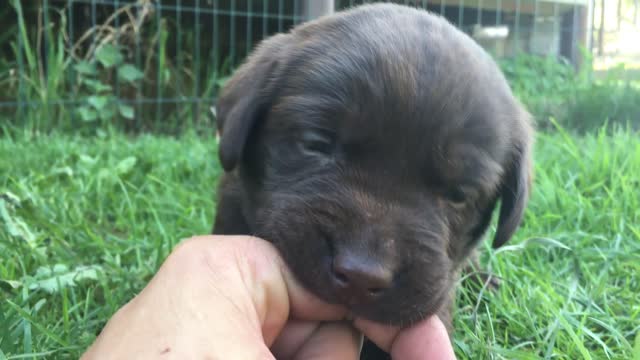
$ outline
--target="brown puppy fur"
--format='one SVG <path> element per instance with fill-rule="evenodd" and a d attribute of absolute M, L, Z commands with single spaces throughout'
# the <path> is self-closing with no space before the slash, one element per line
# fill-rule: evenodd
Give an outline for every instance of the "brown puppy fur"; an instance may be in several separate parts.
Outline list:
<path fill-rule="evenodd" d="M 501 203 L 494 248 L 506 244 L 518 227 L 527 203 L 530 186 L 532 130 L 528 114 L 514 97 L 493 59 L 467 36 L 441 18 L 424 11 L 391 4 L 367 5 L 308 23 L 263 41 L 223 89 L 217 105 L 221 163 L 226 172 L 220 181 L 214 234 L 254 234 L 275 244 L 301 283 L 321 298 L 349 306 L 354 315 L 389 324 L 407 325 L 432 314 L 438 314 L 450 328 L 453 284 L 488 227 L 495 208 Z M 338 261 L 358 270 L 358 283 L 381 284 L 365 294 L 345 285 L 335 267 Z"/>

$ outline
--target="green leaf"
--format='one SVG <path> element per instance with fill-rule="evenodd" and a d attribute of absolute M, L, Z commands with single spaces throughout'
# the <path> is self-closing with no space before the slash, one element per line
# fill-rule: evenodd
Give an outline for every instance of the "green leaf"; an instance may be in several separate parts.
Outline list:
<path fill-rule="evenodd" d="M 97 71 L 94 63 L 92 63 L 85 61 L 81 61 L 76 64 L 75 63 L 74 69 L 79 73 L 85 75 L 96 75 Z"/>
<path fill-rule="evenodd" d="M 125 104 L 119 104 L 118 109 L 119 109 L 119 113 L 125 118 L 130 119 L 130 120 L 134 118 L 134 111 L 133 107 Z"/>
<path fill-rule="evenodd" d="M 551 238 L 540 237 L 530 238 L 518 244 L 508 246 L 504 246 L 499 249 L 495 251 L 495 255 L 502 252 L 519 251 L 523 250 L 529 246 L 534 246 L 539 245 L 543 246 L 547 248 L 558 248 L 571 251 L 572 249 L 566 245 L 556 240 Z"/>
<path fill-rule="evenodd" d="M 172 72 L 168 69 L 164 69 L 166 70 L 162 71 L 162 83 L 164 84 L 168 84 L 170 83 L 172 78 L 171 73 Z"/>
<path fill-rule="evenodd" d="M 110 169 L 105 168 L 101 168 L 98 172 L 97 176 L 100 181 L 104 181 L 109 182 L 114 179 L 110 170 Z"/>
<path fill-rule="evenodd" d="M 86 266 L 79 266 L 72 270 L 70 270 L 65 264 L 57 264 L 52 267 L 42 267 L 38 268 L 34 277 L 30 277 L 24 282 L 29 284 L 29 288 L 32 290 L 40 289 L 49 293 L 53 293 L 57 292 L 63 288 L 74 287 L 79 281 L 88 280 L 97 280 L 99 272 L 102 268 L 96 265 Z"/>
<path fill-rule="evenodd" d="M 93 109 L 87 106 L 84 106 L 79 108 L 78 107 L 77 111 L 81 119 L 86 122 L 91 122 L 96 120 L 97 118 L 97 112 Z"/>
<path fill-rule="evenodd" d="M 111 91 L 112 87 L 99 81 L 91 79 L 82 79 L 82 83 L 88 87 L 91 90 L 95 92 L 100 92 Z"/>
<path fill-rule="evenodd" d="M 112 119 L 115 115 L 115 108 L 112 106 L 107 106 L 99 111 L 99 116 L 101 120 L 106 121 Z"/>
<path fill-rule="evenodd" d="M 98 111 L 100 111 L 105 108 L 108 102 L 108 97 L 104 96 L 90 96 L 87 101 L 90 105 Z"/>
<path fill-rule="evenodd" d="M 83 164 L 85 166 L 92 166 L 96 164 L 98 160 L 98 158 L 96 157 L 92 157 L 88 155 L 84 154 L 80 154 L 79 157 L 79 163 Z"/>
<path fill-rule="evenodd" d="M 0 280 L 0 289 L 2 289 L 8 292 L 20 288 L 23 284 L 22 282 L 13 280 Z"/>
<path fill-rule="evenodd" d="M 55 168 L 51 171 L 51 175 L 54 176 L 62 176 L 73 177 L 74 174 L 73 169 L 67 166 L 64 166 L 66 167 Z"/>
<path fill-rule="evenodd" d="M 7 232 L 11 236 L 23 240 L 33 249 L 37 247 L 36 241 L 36 237 L 23 220 L 17 216 L 11 214 L 10 210 L 13 210 L 13 206 L 3 198 L 0 198 L 0 218 L 4 224 Z"/>
<path fill-rule="evenodd" d="M 144 74 L 139 69 L 134 66 L 130 64 L 124 64 L 118 68 L 118 77 L 123 80 L 130 82 L 134 82 L 143 78 Z"/>
<path fill-rule="evenodd" d="M 34 305 L 33 309 L 34 313 L 36 313 L 46 304 L 47 300 L 46 298 L 42 298 Z"/>
<path fill-rule="evenodd" d="M 17 206 L 21 205 L 21 199 L 16 195 L 8 191 L 7 191 L 0 194 L 0 198 L 2 198 L 7 201 L 10 205 Z"/>
<path fill-rule="evenodd" d="M 230 78 L 230 76 L 225 76 L 227 77 L 221 77 L 216 80 L 215 83 L 218 87 L 223 87 Z"/>
<path fill-rule="evenodd" d="M 633 357 L 634 360 L 640 360 L 640 329 L 636 334 L 634 342 Z"/>
<path fill-rule="evenodd" d="M 137 158 L 132 156 L 131 156 L 124 159 L 117 164 L 115 170 L 118 175 L 123 175 L 128 173 L 132 171 L 137 162 Z"/>
<path fill-rule="evenodd" d="M 119 50 L 116 46 L 109 44 L 105 44 L 98 49 L 95 54 L 96 59 L 106 68 L 110 68 L 119 64 L 123 61 L 123 57 Z"/>

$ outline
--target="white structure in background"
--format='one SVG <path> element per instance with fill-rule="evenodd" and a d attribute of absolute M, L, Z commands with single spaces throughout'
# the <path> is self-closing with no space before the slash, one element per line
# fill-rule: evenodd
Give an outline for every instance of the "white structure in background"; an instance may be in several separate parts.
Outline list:
<path fill-rule="evenodd" d="M 434 12 L 444 11 L 445 15 L 452 23 L 460 26 L 483 46 L 499 57 L 510 56 L 523 52 L 542 55 L 563 56 L 576 65 L 580 63 L 579 46 L 589 49 L 591 45 L 592 15 L 593 11 L 590 0 L 425 0 L 411 0 L 399 2 L 421 7 L 425 5 Z M 310 19 L 335 11 L 335 6 L 343 7 L 351 1 L 317 0 L 299 0 L 303 16 Z"/>

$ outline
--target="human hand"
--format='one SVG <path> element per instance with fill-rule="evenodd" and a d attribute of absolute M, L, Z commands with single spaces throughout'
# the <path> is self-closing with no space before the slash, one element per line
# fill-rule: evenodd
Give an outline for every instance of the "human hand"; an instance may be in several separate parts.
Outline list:
<path fill-rule="evenodd" d="M 157 358 L 268 359 L 358 359 L 364 334 L 396 359 L 420 360 L 437 359 L 455 359 L 447 333 L 442 323 L 435 316 L 406 329 L 387 327 L 361 319 L 355 319 L 352 323 L 343 320 L 348 313 L 343 307 L 326 303 L 318 299 L 298 284 L 272 245 L 260 239 L 244 236 L 203 236 L 187 240 L 176 248 L 142 292 L 117 312 L 81 359 Z"/>

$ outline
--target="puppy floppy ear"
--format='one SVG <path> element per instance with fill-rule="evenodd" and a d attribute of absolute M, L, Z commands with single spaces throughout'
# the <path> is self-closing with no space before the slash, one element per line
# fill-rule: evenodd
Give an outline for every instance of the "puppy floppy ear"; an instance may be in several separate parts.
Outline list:
<path fill-rule="evenodd" d="M 279 34 L 263 41 L 254 52 L 234 74 L 222 90 L 216 105 L 216 118 L 218 134 L 220 138 L 219 147 L 219 158 L 224 171 L 232 171 L 240 160 L 250 133 L 257 123 L 267 112 L 274 98 L 283 63 L 287 52 L 287 45 L 284 40 L 290 40 L 290 35 Z"/>
<path fill-rule="evenodd" d="M 500 194 L 501 203 L 497 229 L 492 246 L 494 249 L 500 247 L 509 241 L 519 226 L 523 217 L 529 198 L 533 175 L 531 150 L 532 144 L 531 134 L 532 130 L 526 125 L 519 142 L 516 148 L 514 154 L 507 170 L 501 187 Z"/>

